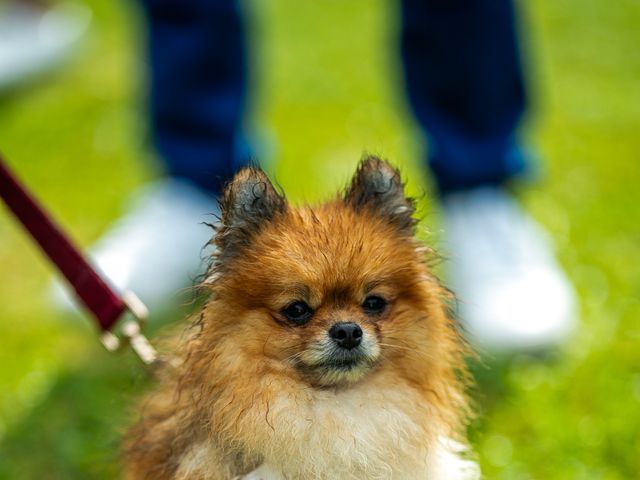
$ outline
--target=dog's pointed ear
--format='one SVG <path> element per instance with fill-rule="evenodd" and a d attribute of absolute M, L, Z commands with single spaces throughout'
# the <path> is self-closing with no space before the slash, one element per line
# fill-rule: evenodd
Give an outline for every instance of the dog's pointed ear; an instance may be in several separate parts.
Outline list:
<path fill-rule="evenodd" d="M 415 203 L 413 199 L 406 196 L 399 171 L 386 161 L 374 156 L 367 156 L 360 163 L 344 196 L 344 202 L 357 211 L 366 210 L 385 219 L 395 226 L 404 233 L 410 234 L 414 233 L 416 221 L 413 216 L 415 212 Z"/>
<path fill-rule="evenodd" d="M 239 171 L 225 189 L 220 203 L 221 215 L 221 226 L 214 241 L 222 254 L 231 254 L 239 248 L 247 245 L 252 237 L 267 223 L 272 220 L 278 215 L 286 211 L 287 203 L 283 195 L 277 192 L 264 171 L 258 168 L 246 167 Z"/>

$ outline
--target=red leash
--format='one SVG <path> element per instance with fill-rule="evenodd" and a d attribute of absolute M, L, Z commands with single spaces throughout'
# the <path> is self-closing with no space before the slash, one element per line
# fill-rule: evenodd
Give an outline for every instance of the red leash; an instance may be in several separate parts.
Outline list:
<path fill-rule="evenodd" d="M 156 360 L 156 353 L 141 332 L 141 325 L 147 315 L 146 306 L 131 292 L 126 292 L 121 296 L 101 277 L 69 239 L 12 173 L 0 156 L 0 196 L 47 256 L 51 260 L 73 288 L 79 300 L 94 317 L 102 333 L 103 344 L 110 350 L 116 350 L 122 342 L 112 331 L 122 316 L 129 311 L 135 319 L 123 323 L 122 332 L 137 354 L 145 363 L 150 364 Z"/>

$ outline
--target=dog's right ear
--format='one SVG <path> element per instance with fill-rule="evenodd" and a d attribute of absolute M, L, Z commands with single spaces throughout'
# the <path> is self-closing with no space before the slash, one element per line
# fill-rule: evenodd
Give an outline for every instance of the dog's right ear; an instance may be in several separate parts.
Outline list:
<path fill-rule="evenodd" d="M 386 161 L 371 155 L 363 158 L 344 196 L 344 202 L 357 211 L 366 210 L 392 224 L 403 233 L 413 235 L 415 229 L 416 221 L 413 216 L 415 212 L 415 201 L 405 195 L 404 186 L 398 170 Z"/>
<path fill-rule="evenodd" d="M 278 193 L 262 169 L 251 167 L 246 167 L 239 171 L 225 189 L 220 203 L 221 213 L 221 226 L 216 235 L 215 241 L 220 253 L 224 256 L 233 254 L 243 247 L 249 244 L 250 239 L 268 222 L 280 214 L 286 211 L 287 203 L 283 195 Z"/>

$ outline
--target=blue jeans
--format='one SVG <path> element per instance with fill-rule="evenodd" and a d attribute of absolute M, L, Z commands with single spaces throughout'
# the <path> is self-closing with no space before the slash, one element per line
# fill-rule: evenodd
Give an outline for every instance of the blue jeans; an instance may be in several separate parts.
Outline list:
<path fill-rule="evenodd" d="M 401 53 L 404 67 L 406 87 L 412 108 L 428 139 L 429 163 L 441 194 L 487 185 L 501 184 L 525 169 L 524 157 L 517 141 L 516 130 L 525 108 L 525 93 L 512 0 L 402 0 Z M 241 135 L 247 83 L 247 65 L 246 44 L 240 7 L 235 0 L 142 0 L 149 20 L 149 33 L 152 131 L 155 145 L 170 175 L 186 178 L 215 193 L 249 157 Z"/>

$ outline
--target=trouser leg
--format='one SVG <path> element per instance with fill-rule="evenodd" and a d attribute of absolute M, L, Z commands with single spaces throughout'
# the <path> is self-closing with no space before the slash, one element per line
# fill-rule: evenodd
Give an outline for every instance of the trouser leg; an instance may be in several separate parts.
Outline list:
<path fill-rule="evenodd" d="M 151 123 L 153 141 L 169 175 L 187 179 L 210 191 L 217 192 L 220 187 L 247 158 L 247 149 L 240 132 L 245 108 L 247 73 L 245 36 L 239 2 L 232 0 L 142 0 L 149 23 L 150 97 Z"/>
<path fill-rule="evenodd" d="M 407 88 L 412 108 L 428 139 L 429 160 L 439 191 L 443 194 L 489 184 L 499 184 L 525 169 L 524 156 L 517 143 L 516 129 L 525 108 L 525 91 L 517 35 L 513 0 L 403 0 L 401 46 Z"/>

